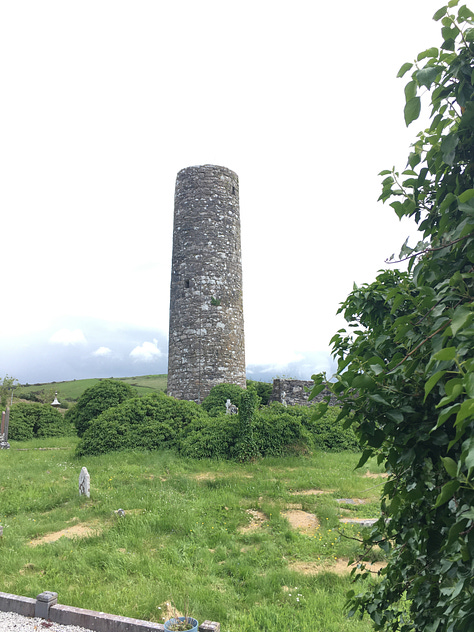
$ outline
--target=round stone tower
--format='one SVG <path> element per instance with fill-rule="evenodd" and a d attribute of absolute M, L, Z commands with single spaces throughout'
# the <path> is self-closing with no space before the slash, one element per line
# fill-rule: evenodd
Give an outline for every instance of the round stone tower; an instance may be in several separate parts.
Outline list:
<path fill-rule="evenodd" d="M 176 398 L 195 401 L 201 403 L 215 384 L 230 383 L 246 386 L 242 284 L 241 247 L 238 176 L 227 168 L 211 165 L 183 168 L 176 177 L 171 285 L 168 374 L 168 394 Z"/>

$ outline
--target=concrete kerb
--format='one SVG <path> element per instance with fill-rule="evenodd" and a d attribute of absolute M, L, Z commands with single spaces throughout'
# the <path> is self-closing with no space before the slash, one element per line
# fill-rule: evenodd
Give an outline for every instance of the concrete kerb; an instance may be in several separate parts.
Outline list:
<path fill-rule="evenodd" d="M 55 623 L 66 625 L 74 625 L 90 629 L 96 632 L 164 632 L 164 624 L 125 617 L 79 608 L 62 605 L 57 603 L 57 592 L 44 591 L 36 599 L 0 592 L 0 610 L 14 613 L 29 617 L 37 617 L 47 619 Z M 199 625 L 199 632 L 220 632 L 220 623 L 206 620 Z"/>

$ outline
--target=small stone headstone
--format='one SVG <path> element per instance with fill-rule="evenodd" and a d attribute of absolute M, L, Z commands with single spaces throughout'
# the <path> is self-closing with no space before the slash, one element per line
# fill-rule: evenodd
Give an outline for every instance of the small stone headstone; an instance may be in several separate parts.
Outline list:
<path fill-rule="evenodd" d="M 238 413 L 238 407 L 233 404 L 232 403 L 230 399 L 227 399 L 226 404 L 226 414 L 233 415 Z"/>
<path fill-rule="evenodd" d="M 0 525 L 0 537 L 4 536 L 3 535 L 3 527 L 4 526 Z"/>
<path fill-rule="evenodd" d="M 88 472 L 86 467 L 82 467 L 79 477 L 79 494 L 80 496 L 84 495 L 90 498 L 90 476 Z"/>

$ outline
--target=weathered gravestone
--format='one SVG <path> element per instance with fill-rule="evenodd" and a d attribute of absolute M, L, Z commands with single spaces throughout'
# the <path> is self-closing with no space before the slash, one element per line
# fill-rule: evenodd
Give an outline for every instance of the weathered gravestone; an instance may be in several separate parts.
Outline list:
<path fill-rule="evenodd" d="M 0 449 L 9 449 L 10 445 L 8 442 L 8 434 L 9 418 L 10 410 L 8 406 L 5 413 L 5 411 L 2 412 L 1 426 L 0 429 Z"/>
<path fill-rule="evenodd" d="M 90 476 L 86 467 L 82 467 L 79 477 L 79 494 L 80 496 L 84 495 L 90 498 Z"/>
<path fill-rule="evenodd" d="M 230 399 L 227 399 L 226 402 L 226 414 L 230 415 L 237 414 L 238 412 L 238 407 L 233 404 L 232 403 Z"/>

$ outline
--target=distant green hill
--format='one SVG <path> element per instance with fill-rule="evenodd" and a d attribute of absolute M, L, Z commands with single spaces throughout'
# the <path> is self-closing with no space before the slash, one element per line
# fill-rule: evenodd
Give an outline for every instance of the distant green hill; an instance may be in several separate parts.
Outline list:
<path fill-rule="evenodd" d="M 54 398 L 54 394 L 58 392 L 58 400 L 62 403 L 75 403 L 85 390 L 100 381 L 100 378 L 93 378 L 87 379 L 68 381 L 44 383 L 31 385 L 30 384 L 17 386 L 14 391 L 14 401 L 18 399 L 24 399 L 42 401 L 49 404 Z M 139 395 L 142 395 L 154 392 L 166 392 L 167 384 L 167 375 L 165 374 L 119 378 L 110 378 L 125 382 L 134 387 Z"/>

